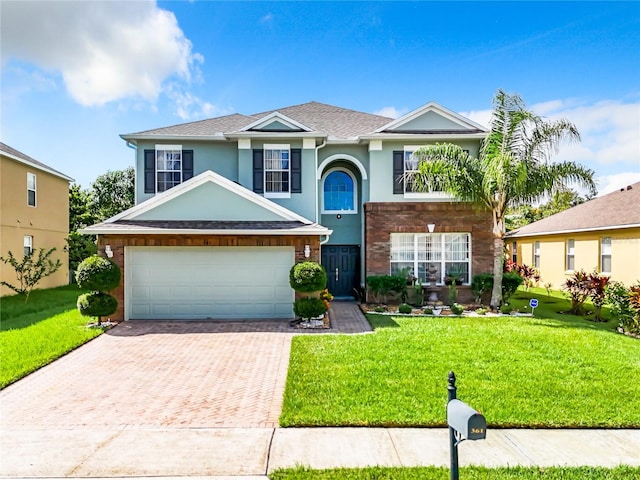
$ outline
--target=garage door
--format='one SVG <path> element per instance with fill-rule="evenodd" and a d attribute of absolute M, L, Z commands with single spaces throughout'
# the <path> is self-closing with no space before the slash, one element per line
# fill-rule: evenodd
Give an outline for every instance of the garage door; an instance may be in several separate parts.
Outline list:
<path fill-rule="evenodd" d="M 294 247 L 127 247 L 125 260 L 127 317 L 131 319 L 226 319 L 249 318 L 293 318 L 292 305 L 295 295 L 289 284 L 288 273 L 294 262 Z"/>

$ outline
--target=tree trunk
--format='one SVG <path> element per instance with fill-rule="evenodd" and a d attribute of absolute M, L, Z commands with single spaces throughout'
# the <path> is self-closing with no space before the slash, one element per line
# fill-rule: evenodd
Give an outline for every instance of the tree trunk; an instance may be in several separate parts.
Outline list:
<path fill-rule="evenodd" d="M 494 279 L 491 299 L 490 304 L 491 309 L 495 310 L 499 309 L 502 303 L 502 290 L 503 268 L 503 255 L 504 239 L 496 237 L 494 240 L 494 254 L 493 277 Z"/>

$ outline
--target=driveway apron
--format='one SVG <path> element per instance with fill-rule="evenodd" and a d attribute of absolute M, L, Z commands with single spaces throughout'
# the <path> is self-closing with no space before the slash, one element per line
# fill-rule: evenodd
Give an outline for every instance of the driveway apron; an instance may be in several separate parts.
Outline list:
<path fill-rule="evenodd" d="M 64 429 L 144 427 L 159 428 L 276 427 L 280 413 L 292 335 L 285 321 L 239 322 L 125 322 L 83 346 L 0 392 L 1 430 L 32 429 Z"/>

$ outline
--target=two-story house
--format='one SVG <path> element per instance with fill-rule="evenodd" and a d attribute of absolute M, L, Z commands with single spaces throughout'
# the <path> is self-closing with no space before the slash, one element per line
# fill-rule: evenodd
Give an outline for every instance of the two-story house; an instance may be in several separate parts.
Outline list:
<path fill-rule="evenodd" d="M 26 254 L 40 248 L 46 249 L 57 248 L 51 259 L 59 259 L 63 265 L 58 271 L 40 281 L 37 288 L 48 288 L 69 284 L 68 255 L 65 249 L 69 225 L 69 184 L 73 179 L 3 143 L 0 144 L 0 256 L 7 257 L 10 250 L 19 260 Z M 0 280 L 16 285 L 17 281 L 15 272 L 11 266 L 0 261 Z M 3 285 L 0 291 L 0 295 L 16 293 Z"/>
<path fill-rule="evenodd" d="M 320 260 L 328 272 L 330 291 L 337 296 L 351 296 L 367 276 L 409 271 L 427 283 L 427 269 L 435 267 L 439 285 L 450 268 L 464 272 L 463 284 L 468 285 L 473 274 L 492 270 L 491 214 L 471 204 L 454 202 L 441 192 L 416 193 L 405 175 L 418 167 L 413 152 L 423 145 L 439 142 L 454 142 L 475 156 L 487 129 L 433 102 L 395 119 L 313 102 L 250 115 L 237 114 L 123 135 L 128 145 L 135 148 L 136 206 L 83 232 L 99 235 L 99 248 L 123 268 L 123 283 L 116 293 L 121 307 L 113 319 L 291 318 L 294 295 L 288 283 L 288 271 L 295 261 Z"/>

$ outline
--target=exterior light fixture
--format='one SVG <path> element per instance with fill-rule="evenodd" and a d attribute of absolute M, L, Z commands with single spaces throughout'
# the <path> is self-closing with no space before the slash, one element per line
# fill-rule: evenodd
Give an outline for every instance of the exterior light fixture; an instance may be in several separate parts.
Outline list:
<path fill-rule="evenodd" d="M 429 233 L 433 233 L 435 228 L 435 224 L 431 223 L 427 224 L 427 225 Z"/>
<path fill-rule="evenodd" d="M 105 252 L 108 258 L 112 258 L 113 256 L 113 252 L 110 245 L 107 244 L 105 247 Z"/>
<path fill-rule="evenodd" d="M 309 245 L 305 245 L 304 248 L 304 254 L 305 258 L 309 258 L 310 254 L 310 247 Z"/>

